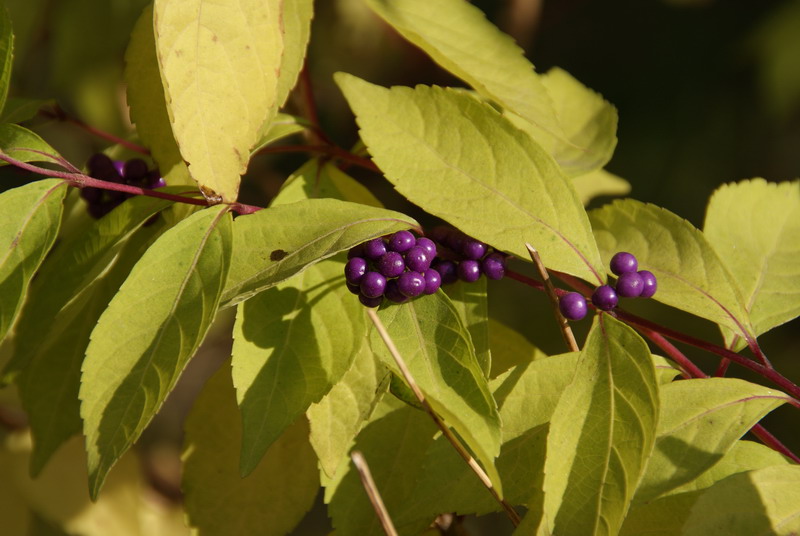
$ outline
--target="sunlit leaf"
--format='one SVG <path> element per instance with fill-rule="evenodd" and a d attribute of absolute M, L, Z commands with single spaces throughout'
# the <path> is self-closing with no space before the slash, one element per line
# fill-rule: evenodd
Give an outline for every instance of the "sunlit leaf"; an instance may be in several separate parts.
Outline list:
<path fill-rule="evenodd" d="M 50 156 L 59 157 L 58 152 L 49 145 L 37 134 L 21 126 L 14 124 L 4 124 L 0 126 L 0 152 L 22 162 L 53 162 L 58 163 L 56 159 Z M 6 161 L 0 159 L 0 166 L 9 164 Z"/>
<path fill-rule="evenodd" d="M 13 59 L 13 51 L 14 37 L 11 20 L 8 12 L 4 4 L 0 9 L 0 111 L 4 110 L 10 82 Z"/>
<path fill-rule="evenodd" d="M 220 369 L 207 383 L 195 404 L 186 423 L 186 436 L 183 457 L 184 464 L 182 486 L 186 497 L 185 504 L 189 523 L 196 529 L 198 536 L 241 534 L 282 535 L 291 531 L 311 507 L 319 487 L 319 481 L 315 455 L 308 442 L 308 425 L 304 417 L 297 420 L 272 445 L 250 475 L 244 478 L 240 476 L 238 459 L 242 446 L 242 428 L 228 364 L 223 364 Z"/>
<path fill-rule="evenodd" d="M 523 365 L 540 358 L 546 357 L 546 354 L 537 348 L 518 332 L 490 317 L 489 322 L 489 340 L 492 356 L 490 378 L 495 378 L 507 370 L 515 366 Z"/>
<path fill-rule="evenodd" d="M 800 182 L 768 183 L 761 178 L 723 186 L 714 193 L 709 202 L 704 227 L 704 233 L 741 288 L 745 304 L 756 336 L 800 315 L 800 245 L 796 239 L 800 234 Z M 727 341 L 732 343 L 732 333 L 726 332 Z"/>
<path fill-rule="evenodd" d="M 308 122 L 301 118 L 283 113 L 278 113 L 271 122 L 264 125 L 265 131 L 261 133 L 258 139 L 251 150 L 251 156 L 255 155 L 260 150 L 279 140 L 304 131 L 309 126 Z"/>
<path fill-rule="evenodd" d="M 278 78 L 284 46 L 279 0 L 250 0 L 211 2 L 204 0 L 156 0 L 154 23 L 156 49 L 172 131 L 183 159 L 188 163 L 189 172 L 209 198 L 231 202 L 236 200 L 241 176 L 245 171 L 249 160 L 250 149 L 257 140 L 260 127 L 276 113 Z"/>
<path fill-rule="evenodd" d="M 336 78 L 356 116 L 362 138 L 376 163 L 399 192 L 430 213 L 444 219 L 466 233 L 503 250 L 527 259 L 526 241 L 537 247 L 547 267 L 598 283 L 605 274 L 584 209 L 571 183 L 551 157 L 539 146 L 490 106 L 462 92 L 428 86 L 383 88 L 339 72 Z"/>
<path fill-rule="evenodd" d="M 94 329 L 82 369 L 80 396 L 89 463 L 90 494 L 96 496 L 108 470 L 136 439 L 161 405 L 188 361 L 204 337 L 215 315 L 228 270 L 231 248 L 231 218 L 225 206 L 198 211 L 162 235 L 139 260 Z"/>
<path fill-rule="evenodd" d="M 284 45 L 277 88 L 277 95 L 276 100 L 279 107 L 285 104 L 289 95 L 297 80 L 298 74 L 303 66 L 310 34 L 311 21 L 313 17 L 313 0 L 295 0 L 281 2 L 281 21 Z"/>
<path fill-rule="evenodd" d="M 586 205 L 594 198 L 600 196 L 620 196 L 628 194 L 631 189 L 631 185 L 625 180 L 603 169 L 600 169 L 578 176 L 572 178 L 572 182 L 583 204 Z"/>
<path fill-rule="evenodd" d="M 491 369 L 492 357 L 489 342 L 489 329 L 487 291 L 487 283 L 486 278 L 482 278 L 477 281 L 469 284 L 459 281 L 446 287 L 446 292 L 461 318 L 469 333 L 476 353 L 476 357 L 483 373 L 488 377 Z"/>

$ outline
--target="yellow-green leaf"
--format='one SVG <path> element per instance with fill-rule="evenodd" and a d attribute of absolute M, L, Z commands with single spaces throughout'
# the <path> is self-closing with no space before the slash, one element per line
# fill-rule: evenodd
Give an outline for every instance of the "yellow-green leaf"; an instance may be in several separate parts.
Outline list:
<path fill-rule="evenodd" d="M 298 75 L 304 63 L 307 45 L 310 37 L 310 29 L 313 16 L 313 0 L 284 0 L 281 5 L 282 11 L 282 24 L 284 45 L 277 90 L 277 103 L 279 107 L 284 105 L 297 80 Z"/>
<path fill-rule="evenodd" d="M 21 126 L 14 124 L 4 124 L 0 126 L 0 152 L 18 160 L 25 162 L 45 162 L 58 163 L 55 157 L 59 156 L 58 152 L 49 145 L 37 134 Z M 8 165 L 6 161 L 0 159 L 0 166 L 4 165 Z"/>

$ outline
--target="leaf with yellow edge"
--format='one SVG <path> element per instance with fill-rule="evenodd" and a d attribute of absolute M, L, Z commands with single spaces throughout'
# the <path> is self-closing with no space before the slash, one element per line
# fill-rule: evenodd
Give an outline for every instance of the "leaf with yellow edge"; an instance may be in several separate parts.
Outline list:
<path fill-rule="evenodd" d="M 191 175 L 209 199 L 230 202 L 236 201 L 241 176 L 247 168 L 250 149 L 257 140 L 261 127 L 277 110 L 278 77 L 283 53 L 280 0 L 224 0 L 213 2 L 205 0 L 156 0 L 154 23 L 156 47 L 172 131 Z"/>

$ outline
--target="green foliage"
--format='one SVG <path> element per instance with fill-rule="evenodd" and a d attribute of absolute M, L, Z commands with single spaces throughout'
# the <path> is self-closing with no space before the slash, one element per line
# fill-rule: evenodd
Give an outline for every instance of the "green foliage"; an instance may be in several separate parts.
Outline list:
<path fill-rule="evenodd" d="M 4 110 L 6 103 L 11 76 L 13 55 L 13 49 L 14 35 L 12 29 L 12 23 L 6 8 L 3 5 L 0 9 L 0 110 Z"/>
<path fill-rule="evenodd" d="M 6 155 L 24 162 L 58 162 L 54 157 L 58 157 L 58 153 L 37 134 L 25 128 L 15 124 L 2 124 L 0 127 L 0 152 Z M 0 165 L 7 165 L 6 161 L 0 160 Z"/>

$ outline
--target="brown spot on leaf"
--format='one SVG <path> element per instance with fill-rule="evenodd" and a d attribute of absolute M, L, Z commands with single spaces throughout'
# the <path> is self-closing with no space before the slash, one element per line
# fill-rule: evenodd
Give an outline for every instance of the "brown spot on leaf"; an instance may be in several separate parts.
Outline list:
<path fill-rule="evenodd" d="M 270 255 L 270 260 L 275 261 L 279 261 L 286 257 L 288 253 L 285 250 L 279 249 L 272 251 Z"/>

